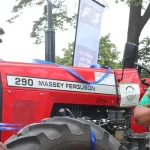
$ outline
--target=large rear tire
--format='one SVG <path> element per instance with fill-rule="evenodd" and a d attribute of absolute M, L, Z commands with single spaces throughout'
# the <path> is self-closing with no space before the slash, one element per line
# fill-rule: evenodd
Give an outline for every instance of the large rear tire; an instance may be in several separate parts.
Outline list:
<path fill-rule="evenodd" d="M 20 130 L 17 134 L 17 135 L 13 136 L 10 138 L 4 143 L 9 150 L 92 150 L 92 144 L 91 131 L 94 132 L 96 138 L 95 149 L 96 150 L 123 150 L 123 149 L 118 141 L 106 131 L 94 124 L 90 122 L 86 121 L 82 119 L 77 119 L 58 117 L 53 117 L 55 118 L 44 119 L 41 123 L 33 124 L 27 126 Z"/>

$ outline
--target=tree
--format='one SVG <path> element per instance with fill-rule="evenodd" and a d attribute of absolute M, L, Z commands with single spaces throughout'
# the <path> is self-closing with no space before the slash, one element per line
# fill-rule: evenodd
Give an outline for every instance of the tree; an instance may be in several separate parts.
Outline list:
<path fill-rule="evenodd" d="M 149 69 L 150 69 L 150 37 L 148 37 L 144 38 L 144 39 L 140 41 L 139 47 L 139 51 L 138 56 L 140 63 L 142 63 L 142 65 L 143 65 Z M 141 77 L 149 77 L 149 74 L 145 71 L 142 69 L 141 72 Z"/>
<path fill-rule="evenodd" d="M 121 66 L 121 61 L 120 63 L 119 58 L 118 56 L 120 52 L 118 52 L 116 47 L 115 44 L 113 44 L 110 40 L 110 34 L 103 36 L 102 38 L 101 36 L 100 45 L 99 54 L 98 63 L 104 66 L 108 66 L 112 68 L 113 69 L 122 67 Z M 63 49 L 64 53 L 64 57 L 62 58 L 58 56 L 56 56 L 56 63 L 69 66 L 70 65 L 72 65 L 73 52 L 73 48 L 74 42 L 68 44 L 68 48 L 67 49 Z"/>
<path fill-rule="evenodd" d="M 132 42 L 138 45 L 139 43 L 139 38 L 142 31 L 144 27 L 148 21 L 150 17 L 150 4 L 148 0 L 147 1 L 141 0 L 130 0 L 130 9 L 129 20 L 128 35 L 127 40 L 128 42 Z M 145 2 L 149 3 L 146 10 L 145 11 L 143 15 L 141 15 L 142 13 L 142 7 L 144 6 L 144 2 Z"/>
<path fill-rule="evenodd" d="M 70 66 L 72 65 L 73 52 L 74 42 L 73 43 L 69 43 L 68 46 L 68 48 L 66 49 L 61 50 L 64 52 L 64 55 L 62 59 L 60 56 L 56 56 L 56 63 L 63 65 Z"/>
<path fill-rule="evenodd" d="M 116 45 L 111 42 L 110 39 L 110 34 L 108 34 L 103 37 L 101 37 L 100 44 L 99 52 L 98 63 L 105 66 L 108 66 L 113 69 L 116 69 L 121 67 L 121 61 L 119 60 L 119 56 L 120 52 L 118 51 L 117 50 Z"/>
<path fill-rule="evenodd" d="M 144 38 L 142 41 L 139 41 L 140 36 L 143 29 L 150 18 L 150 1 L 148 0 L 120 0 L 124 2 L 124 1 L 128 4 L 130 9 L 129 20 L 128 28 L 127 41 L 133 43 L 135 43 L 139 48 L 139 52 L 136 60 L 138 61 L 138 57 L 141 62 L 142 60 L 142 64 L 145 65 L 147 66 L 145 67 L 150 67 L 148 61 L 149 63 L 150 57 L 149 58 L 150 50 L 150 41 L 149 37 Z M 146 77 L 150 76 L 146 72 L 142 70 L 141 77 Z M 144 12 L 142 16 L 142 8 Z M 142 48 L 139 47 L 142 46 Z"/>
<path fill-rule="evenodd" d="M 135 43 L 138 47 L 139 45 L 139 38 L 144 27 L 148 21 L 150 17 L 150 1 L 148 0 L 119 0 L 126 3 L 127 3 L 130 9 L 129 18 L 128 31 L 127 38 L 127 42 Z M 145 10 L 142 16 L 142 9 Z M 118 0 L 115 1 L 118 2 Z"/>
<path fill-rule="evenodd" d="M 139 38 L 142 31 L 144 27 L 148 21 L 150 17 L 150 4 L 149 0 L 115 0 L 117 4 L 119 1 L 127 3 L 130 9 L 129 19 L 128 30 L 127 41 L 130 42 L 134 43 L 138 45 L 139 45 Z M 41 31 L 42 31 L 47 27 L 46 18 L 47 12 L 46 5 L 44 5 L 44 2 L 47 0 L 16 0 L 17 4 L 17 5 L 14 6 L 12 12 L 16 14 L 15 16 L 10 19 L 9 18 L 9 22 L 13 22 L 17 17 L 19 17 L 25 7 L 40 6 L 44 6 L 44 10 L 42 15 L 38 20 L 34 22 L 33 29 L 31 35 L 32 38 L 36 38 L 36 44 L 38 44 L 42 42 Z M 69 17 L 67 14 L 67 6 L 65 5 L 65 1 L 67 0 L 53 0 L 53 9 L 54 15 L 53 13 L 54 28 L 57 29 L 59 28 L 63 30 L 65 29 L 64 25 L 65 23 L 69 23 L 72 25 L 76 25 L 74 24 L 76 21 L 76 14 L 73 14 L 75 15 Z M 144 12 L 142 16 L 142 8 L 146 10 Z M 106 1 L 108 0 L 103 0 Z"/>
<path fill-rule="evenodd" d="M 16 14 L 13 17 L 8 20 L 6 20 L 10 23 L 14 23 L 14 22 L 22 13 L 24 9 L 25 8 L 27 7 L 40 6 L 42 10 L 43 7 L 43 15 L 42 13 L 40 18 L 39 16 L 39 19 L 35 21 L 34 22 L 31 34 L 30 33 L 31 38 L 35 38 L 35 44 L 39 44 L 41 43 L 43 38 L 41 33 L 47 28 L 47 7 L 45 4 L 46 0 L 16 0 L 16 4 L 17 3 L 14 7 L 13 6 L 12 13 Z M 73 14 L 73 16 L 68 16 L 67 11 L 67 7 L 65 4 L 65 0 L 53 0 L 53 18 L 54 30 L 59 29 L 64 30 L 68 30 L 65 28 L 65 24 L 69 24 L 72 26 L 74 26 L 76 19 L 76 14 Z"/>
<path fill-rule="evenodd" d="M 149 68 L 150 68 L 150 37 L 148 37 L 144 38 L 141 42 L 140 40 L 139 50 L 139 54 L 138 55 L 139 61 L 141 61 L 143 65 L 144 65 Z"/>

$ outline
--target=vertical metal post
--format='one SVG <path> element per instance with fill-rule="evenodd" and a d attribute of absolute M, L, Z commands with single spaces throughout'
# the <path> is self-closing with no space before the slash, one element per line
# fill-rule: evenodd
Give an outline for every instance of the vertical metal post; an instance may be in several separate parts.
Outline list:
<path fill-rule="evenodd" d="M 55 31 L 53 29 L 53 21 L 52 8 L 52 4 L 51 0 L 47 0 L 47 16 L 48 28 L 46 32 L 45 33 L 45 59 L 46 61 L 55 62 Z"/>

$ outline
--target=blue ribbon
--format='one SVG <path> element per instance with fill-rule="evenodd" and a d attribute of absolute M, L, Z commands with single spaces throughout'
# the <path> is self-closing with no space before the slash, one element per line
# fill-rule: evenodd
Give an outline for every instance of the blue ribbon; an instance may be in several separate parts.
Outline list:
<path fill-rule="evenodd" d="M 91 130 L 91 142 L 92 150 L 95 150 L 96 141 L 96 137 L 94 132 Z"/>
<path fill-rule="evenodd" d="M 4 123 L 0 123 L 0 126 L 20 126 L 24 124 L 16 124 Z"/>
<path fill-rule="evenodd" d="M 104 80 L 110 73 L 112 71 L 111 68 L 108 68 L 106 73 L 98 80 L 95 82 L 90 82 L 86 80 L 80 75 L 72 69 L 62 65 L 59 65 L 55 63 L 50 62 L 37 59 L 33 59 L 33 63 L 47 64 L 54 65 L 58 66 L 62 68 L 76 77 L 82 81 L 89 84 L 98 84 Z M 101 66 L 97 64 L 98 65 L 93 65 L 89 68 L 101 68 Z"/>
<path fill-rule="evenodd" d="M 102 68 L 102 66 L 98 64 L 95 64 L 90 67 L 91 68 Z"/>
<path fill-rule="evenodd" d="M 22 124 L 16 124 L 4 123 L 0 123 L 0 131 L 6 131 L 10 130 L 8 131 L 13 130 L 17 130 L 22 129 L 17 127 L 18 126 L 24 125 Z M 10 128 L 10 126 L 11 126 L 11 127 Z M 13 126 L 14 126 L 14 127 L 13 128 Z"/>
<path fill-rule="evenodd" d="M 18 130 L 22 128 L 17 128 L 5 127 L 0 127 L 0 131 L 7 131 Z"/>

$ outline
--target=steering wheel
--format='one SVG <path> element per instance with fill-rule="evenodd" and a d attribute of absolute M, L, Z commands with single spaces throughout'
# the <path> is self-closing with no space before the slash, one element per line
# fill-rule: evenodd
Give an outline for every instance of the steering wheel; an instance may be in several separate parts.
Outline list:
<path fill-rule="evenodd" d="M 144 66 L 140 64 L 136 63 L 134 65 L 136 66 L 138 71 L 139 75 L 141 75 L 141 71 L 142 69 L 145 70 L 150 76 L 150 70 Z M 150 84 L 146 82 L 146 79 L 143 79 L 141 80 L 142 84 L 143 84 L 149 87 L 150 85 Z"/>

